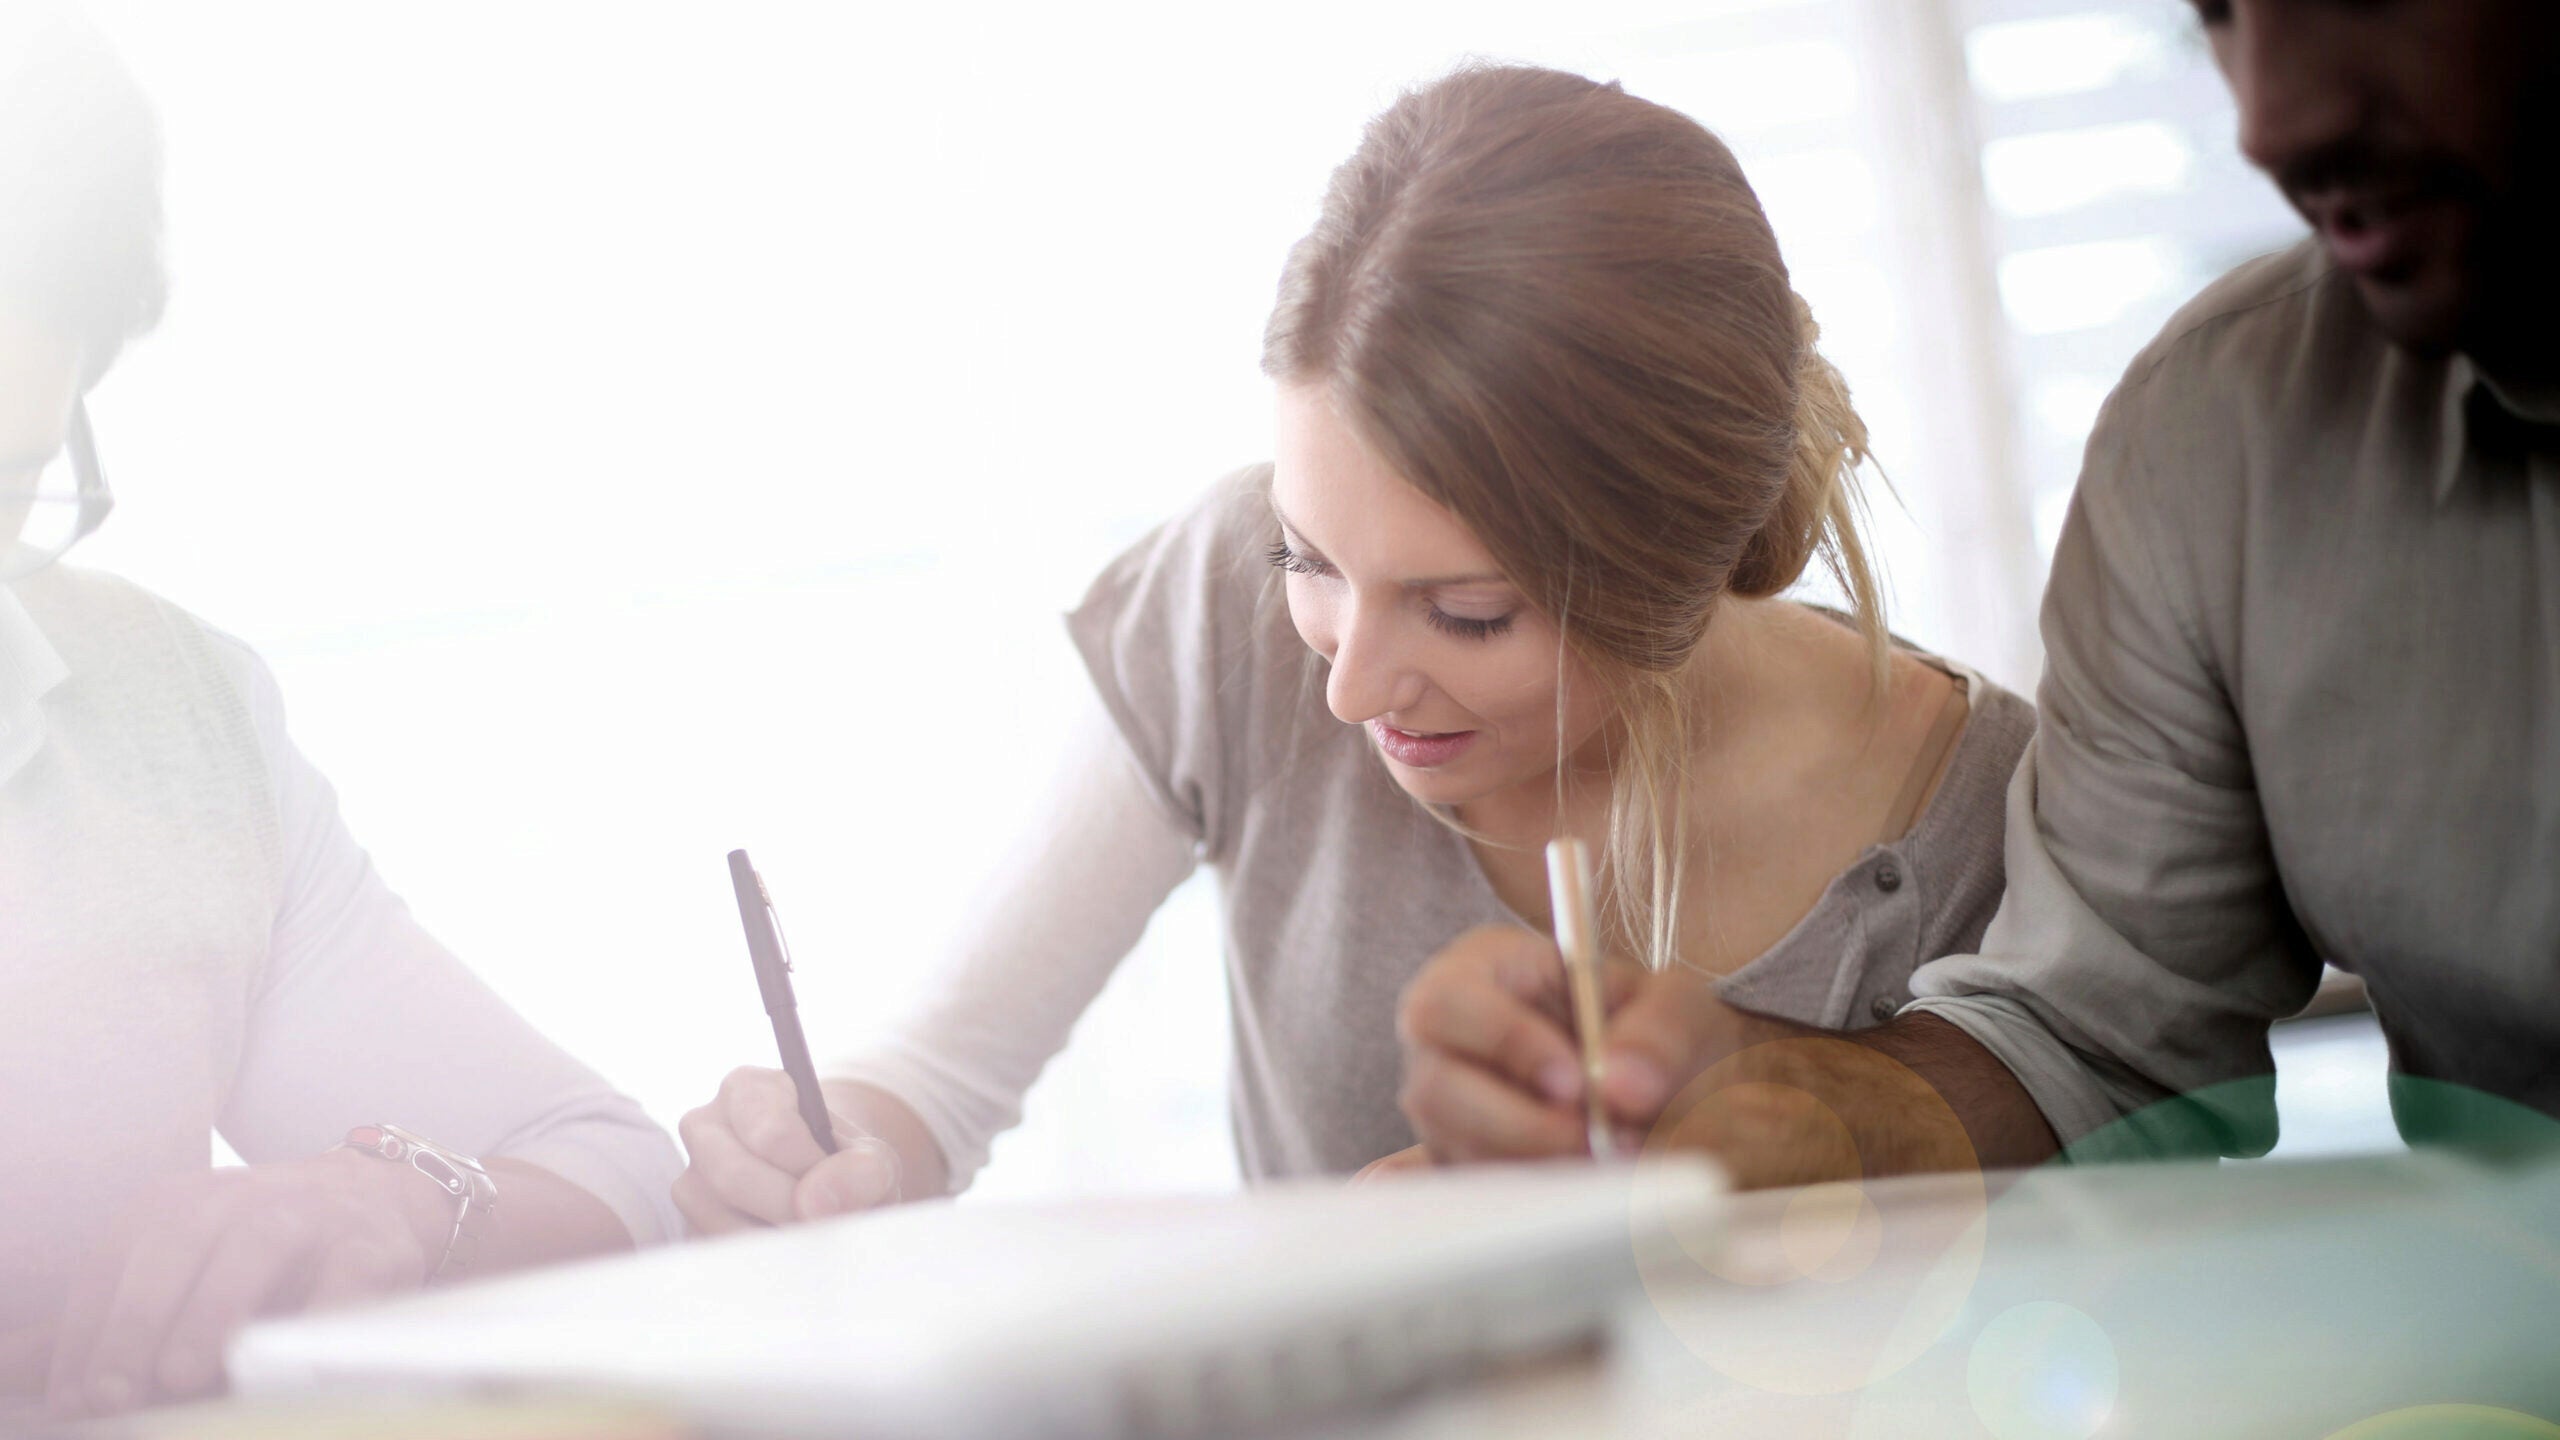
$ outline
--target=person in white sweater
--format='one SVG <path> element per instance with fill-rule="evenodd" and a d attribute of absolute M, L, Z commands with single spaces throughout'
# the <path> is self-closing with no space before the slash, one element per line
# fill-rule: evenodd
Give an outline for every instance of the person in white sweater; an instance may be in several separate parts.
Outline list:
<path fill-rule="evenodd" d="M 55 563 L 109 508 L 81 398 L 161 310 L 157 128 L 149 106 L 94 33 L 26 0 L 0 0 L 0 1011 L 0 1423 L 41 1406 L 66 1415 L 105 1412 L 219 1389 L 224 1341 L 250 1318 L 671 1237 L 678 1223 L 666 1189 L 680 1166 L 670 1138 L 631 1101 L 531 1028 L 425 932 L 379 876 L 338 815 L 331 787 L 287 738 L 276 683 L 247 647 L 129 582 Z M 214 1168 L 216 1131 L 249 1164 Z"/>

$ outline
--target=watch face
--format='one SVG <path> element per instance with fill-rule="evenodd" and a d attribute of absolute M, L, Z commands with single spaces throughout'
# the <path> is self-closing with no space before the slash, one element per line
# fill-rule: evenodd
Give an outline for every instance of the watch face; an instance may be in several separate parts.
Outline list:
<path fill-rule="evenodd" d="M 456 1196 L 491 1184 L 486 1171 L 475 1158 L 456 1153 L 401 1128 L 387 1124 L 359 1126 L 349 1132 L 344 1144 L 392 1161 L 410 1164 Z"/>
<path fill-rule="evenodd" d="M 475 1159 L 445 1149 L 394 1125 L 363 1125 L 349 1131 L 342 1145 L 416 1170 L 457 1201 L 451 1233 L 444 1252 L 426 1277 L 432 1281 L 469 1271 L 476 1251 L 479 1233 L 497 1207 L 497 1184 Z"/>
<path fill-rule="evenodd" d="M 431 1178 L 450 1194 L 461 1196 L 468 1188 L 468 1182 L 460 1170 L 435 1151 L 418 1150 L 410 1158 L 411 1167 Z"/>

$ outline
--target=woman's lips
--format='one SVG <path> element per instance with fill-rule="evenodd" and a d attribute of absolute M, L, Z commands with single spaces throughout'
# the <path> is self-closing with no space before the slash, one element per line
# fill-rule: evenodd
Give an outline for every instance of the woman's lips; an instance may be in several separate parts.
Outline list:
<path fill-rule="evenodd" d="M 1391 761 L 1409 768 L 1430 769 L 1450 763 L 1472 745 L 1478 732 L 1468 731 L 1422 734 L 1405 731 L 1374 719 L 1369 726 L 1380 749 Z"/>

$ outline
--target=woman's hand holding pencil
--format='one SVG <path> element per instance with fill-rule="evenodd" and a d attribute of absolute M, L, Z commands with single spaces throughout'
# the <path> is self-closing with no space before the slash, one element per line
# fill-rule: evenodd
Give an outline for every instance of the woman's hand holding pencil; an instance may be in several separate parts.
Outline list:
<path fill-rule="evenodd" d="M 1681 1084 L 1724 1055 L 1790 1027 L 1733 1009 L 1716 997 L 1713 977 L 1689 969 L 1650 973 L 1628 961 L 1603 961 L 1593 977 L 1603 1011 L 1595 1091 L 1577 1038 L 1569 970 L 1555 941 L 1523 927 L 1489 926 L 1467 932 L 1437 954 L 1406 990 L 1397 1017 L 1407 1063 L 1400 1104 L 1433 1162 L 1468 1163 L 1592 1154 L 1591 1101 L 1596 1098 L 1608 1140 L 1621 1155 L 1635 1154 Z"/>
<path fill-rule="evenodd" d="M 1550 938 L 1517 926 L 1488 926 L 1469 931 L 1439 952 L 1408 987 L 1399 1006 L 1398 1029 L 1407 1057 L 1399 1103 L 1433 1161 L 1467 1163 L 1591 1153 L 1586 1070 L 1571 1015 L 1571 985 L 1560 951 Z M 1602 965 L 1598 978 L 1604 1008 L 1613 1012 L 1635 993 L 1643 972 L 1631 963 Z M 1652 1117 L 1607 1104 L 1613 1082 L 1604 1052 L 1601 1096 L 1606 1114 L 1621 1126 L 1642 1124 Z"/>

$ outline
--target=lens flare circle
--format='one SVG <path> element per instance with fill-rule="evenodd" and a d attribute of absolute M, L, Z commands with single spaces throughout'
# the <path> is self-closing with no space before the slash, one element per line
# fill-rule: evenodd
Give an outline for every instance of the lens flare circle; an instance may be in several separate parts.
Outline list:
<path fill-rule="evenodd" d="M 1759 1178 L 1762 1185 L 1798 1184 L 1738 1195 L 1721 1225 L 1673 1235 L 1678 1245 L 1639 1258 L 1638 1271 L 1653 1312 L 1682 1352 L 1722 1377 L 1775 1395 L 1818 1396 L 1856 1392 L 1902 1370 L 1952 1331 L 1976 1285 L 1985 1248 L 1987 1195 L 1978 1166 L 1926 1177 L 1873 1180 L 1851 1127 L 1814 1088 L 1849 1064 L 1873 1069 L 1876 1052 L 1826 1036 L 1769 1041 L 1730 1055 L 1682 1088 L 1647 1136 L 1638 1168 L 1675 1154 L 1714 1154 L 1748 1174 L 1741 1156 L 1783 1154 L 1796 1172 Z M 1902 1136 L 1925 1130 L 1970 1157 L 1958 1117 L 1913 1076 L 1914 1112 L 1900 1114 Z M 1893 1203 L 1879 1204 L 1878 1185 L 1891 1189 Z"/>
<path fill-rule="evenodd" d="M 2076 1307 L 2056 1301 L 2033 1301 L 2007 1308 L 1984 1325 L 1967 1355 L 1966 1385 L 1976 1415 L 1995 1440 L 2091 1440 L 2115 1409 L 2120 1381 L 2117 1349 L 2097 1321 Z"/>
<path fill-rule="evenodd" d="M 1826 1182 L 1805 1187 L 1789 1196 L 1779 1221 L 1780 1248 L 1799 1277 L 1834 1283 L 1853 1279 L 1866 1271 L 1878 1255 L 1882 1241 L 1882 1218 L 1862 1186 L 1843 1182 Z"/>

